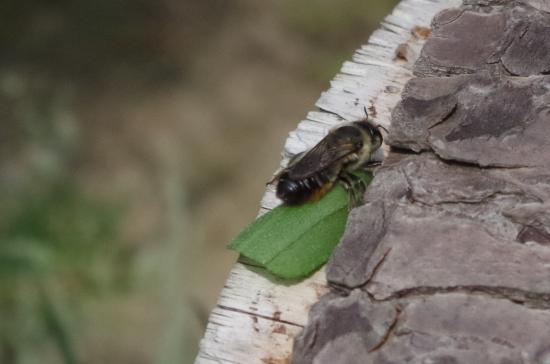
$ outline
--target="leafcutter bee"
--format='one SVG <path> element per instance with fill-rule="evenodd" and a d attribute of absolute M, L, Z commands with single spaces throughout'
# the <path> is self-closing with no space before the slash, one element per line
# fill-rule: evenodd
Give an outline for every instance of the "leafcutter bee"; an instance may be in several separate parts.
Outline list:
<path fill-rule="evenodd" d="M 351 173 L 364 165 L 369 161 L 371 155 L 381 146 L 383 139 L 380 130 L 381 126 L 376 126 L 369 122 L 368 115 L 365 119 L 344 124 L 333 129 L 316 145 L 311 149 L 295 156 L 289 161 L 289 165 L 277 174 L 271 182 L 276 182 L 276 194 L 286 205 L 296 205 L 320 199 L 338 182 L 342 183 L 350 195 L 350 206 L 354 207 L 362 203 L 365 184 L 356 176 Z"/>

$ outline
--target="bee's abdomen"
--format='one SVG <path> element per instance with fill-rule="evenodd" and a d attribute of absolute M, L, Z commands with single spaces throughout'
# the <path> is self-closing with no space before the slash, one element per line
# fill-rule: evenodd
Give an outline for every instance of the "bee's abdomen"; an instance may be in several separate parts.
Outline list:
<path fill-rule="evenodd" d="M 309 201 L 316 200 L 323 196 L 328 191 L 332 185 L 332 183 L 319 176 L 312 176 L 307 178 L 295 180 L 289 178 L 288 173 L 284 172 L 279 178 L 276 191 L 277 197 L 287 204 L 290 205 L 295 205 L 302 204 Z"/>

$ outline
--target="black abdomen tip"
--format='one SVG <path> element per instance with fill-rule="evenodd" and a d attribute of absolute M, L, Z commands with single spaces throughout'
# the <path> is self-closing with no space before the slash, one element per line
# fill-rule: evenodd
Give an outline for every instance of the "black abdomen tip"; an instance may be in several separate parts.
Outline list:
<path fill-rule="evenodd" d="M 312 194 L 312 186 L 308 183 L 302 180 L 297 181 L 289 179 L 287 174 L 285 172 L 279 179 L 276 190 L 276 196 L 280 199 L 285 203 L 289 205 L 295 205 L 302 204 L 306 202 L 311 198 Z"/>

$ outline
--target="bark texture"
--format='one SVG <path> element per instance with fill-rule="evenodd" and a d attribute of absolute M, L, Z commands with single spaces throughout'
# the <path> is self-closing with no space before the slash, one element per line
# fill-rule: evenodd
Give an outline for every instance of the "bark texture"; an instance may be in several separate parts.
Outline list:
<path fill-rule="evenodd" d="M 327 266 L 327 276 L 332 292 L 323 297 L 311 310 L 308 324 L 294 342 L 293 363 L 496 363 L 550 363 L 550 169 L 550 51 L 550 7 L 546 0 L 518 1 L 466 0 L 462 7 L 444 10 L 433 19 L 432 31 L 414 67 L 415 78 L 409 81 L 392 115 L 392 125 L 387 142 L 394 147 L 366 192 L 366 204 L 352 211 L 345 234 Z"/>

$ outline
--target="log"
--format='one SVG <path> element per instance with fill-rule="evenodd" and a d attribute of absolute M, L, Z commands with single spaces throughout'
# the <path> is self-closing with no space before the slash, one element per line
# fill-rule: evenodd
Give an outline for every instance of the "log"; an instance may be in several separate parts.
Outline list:
<path fill-rule="evenodd" d="M 315 106 L 320 110 L 307 113 L 306 119 L 300 122 L 296 130 L 291 132 L 285 145 L 281 166 L 285 166 L 290 157 L 312 147 L 334 126 L 347 121 L 357 120 L 364 117 L 364 107 L 368 108 L 370 119 L 389 128 L 391 112 L 399 100 L 402 88 L 409 79 L 413 77 L 412 68 L 421 48 L 430 32 L 430 22 L 433 16 L 444 8 L 461 4 L 458 0 L 402 0 L 369 39 L 367 44 L 356 51 L 352 60 L 344 63 L 340 72 L 331 82 L 331 88 L 322 94 Z M 306 326 L 308 312 L 311 306 L 329 290 L 324 269 L 298 284 L 290 285 L 272 278 L 261 268 L 251 266 L 243 262 L 237 262 L 232 270 L 216 306 L 212 312 L 195 363 L 286 363 L 290 361 L 294 337 Z M 260 214 L 280 204 L 272 189 L 268 189 L 261 203 Z M 381 153 L 388 153 L 386 145 Z"/>
<path fill-rule="evenodd" d="M 345 234 L 325 267 L 330 290 L 311 310 L 308 323 L 296 339 L 293 354 L 294 363 L 534 363 L 550 363 L 550 171 L 550 14 L 547 1 L 466 0 L 463 5 L 441 11 L 432 22 L 432 32 L 412 70 L 416 77 L 408 81 L 392 114 L 390 134 L 386 141 L 393 147 L 366 192 L 364 205 L 351 212 Z"/>

